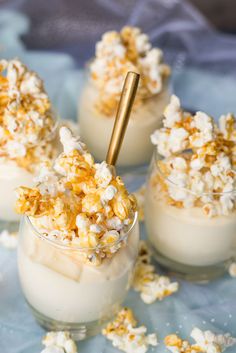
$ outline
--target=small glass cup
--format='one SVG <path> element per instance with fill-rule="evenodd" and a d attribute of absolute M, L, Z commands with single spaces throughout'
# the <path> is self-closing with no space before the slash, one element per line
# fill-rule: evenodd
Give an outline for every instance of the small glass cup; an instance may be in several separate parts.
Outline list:
<path fill-rule="evenodd" d="M 119 241 L 121 248 L 114 254 L 112 258 L 103 260 L 101 264 L 97 266 L 82 262 L 85 249 L 62 244 L 47 238 L 36 230 L 28 217 L 24 216 L 21 220 L 18 253 L 18 266 L 21 285 L 27 302 L 39 324 L 48 330 L 69 330 L 77 341 L 100 332 L 102 327 L 116 314 L 125 298 L 130 286 L 134 266 L 138 252 L 139 232 L 139 225 L 136 213 L 132 224 Z"/>
<path fill-rule="evenodd" d="M 14 210 L 14 206 L 16 201 L 16 193 L 15 191 L 18 186 L 24 185 L 28 187 L 32 187 L 34 185 L 33 180 L 35 174 L 24 168 L 18 165 L 15 160 L 11 160 L 6 156 L 2 156 L 0 151 L 0 192 L 1 196 L 0 201 L 0 230 L 4 229 L 8 229 L 10 231 L 14 231 L 18 230 L 19 225 L 20 217 Z M 58 117 L 55 111 L 55 124 L 51 132 L 47 137 L 48 138 L 43 140 L 37 145 L 44 147 L 48 144 L 52 144 L 53 148 L 57 149 L 56 142 L 56 133 L 58 125 Z M 34 147 L 33 143 L 31 147 Z"/>
<path fill-rule="evenodd" d="M 168 197 L 167 191 L 163 191 L 160 185 L 162 181 L 178 191 L 183 191 L 188 194 L 190 190 L 182 188 L 166 178 L 162 173 L 158 165 L 159 155 L 155 151 L 150 167 L 145 198 L 145 220 L 149 243 L 153 250 L 154 255 L 157 261 L 164 267 L 172 273 L 191 281 L 207 281 L 217 277 L 225 273 L 235 254 L 236 249 L 236 212 L 235 210 L 226 216 L 218 216 L 210 218 L 205 215 L 201 207 L 181 208 L 168 204 L 166 197 Z M 203 194 L 210 196 L 212 194 Z"/>
<path fill-rule="evenodd" d="M 150 160 L 153 152 L 153 146 L 150 140 L 150 136 L 153 131 L 161 126 L 162 122 L 162 116 L 164 109 L 169 101 L 170 97 L 168 82 L 166 79 L 162 92 L 145 100 L 142 104 L 137 107 L 133 107 L 126 132 L 118 160 L 117 166 L 123 168 L 123 170 L 147 164 Z M 97 161 L 101 161 L 105 159 L 109 144 L 110 138 L 114 124 L 115 115 L 107 116 L 96 109 L 96 103 L 99 96 L 99 91 L 90 76 L 88 68 L 85 74 L 83 91 L 79 100 L 78 117 L 80 128 L 81 137 Z"/>

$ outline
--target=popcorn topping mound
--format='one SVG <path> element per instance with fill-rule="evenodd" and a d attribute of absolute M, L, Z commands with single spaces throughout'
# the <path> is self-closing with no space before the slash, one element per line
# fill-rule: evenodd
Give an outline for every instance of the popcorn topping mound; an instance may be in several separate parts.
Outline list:
<path fill-rule="evenodd" d="M 6 248 L 11 249 L 15 249 L 17 247 L 18 239 L 18 234 L 15 232 L 10 233 L 8 230 L 3 230 L 0 234 L 0 245 L 4 246 Z"/>
<path fill-rule="evenodd" d="M 150 251 L 144 241 L 141 241 L 140 244 L 139 254 L 135 268 L 133 283 L 133 287 L 135 291 L 141 292 L 141 298 L 146 304 L 150 304 L 157 300 L 162 300 L 164 297 L 169 296 L 178 290 L 178 282 L 170 282 L 169 278 L 165 276 L 161 276 L 155 273 L 155 267 L 151 263 L 151 256 Z"/>
<path fill-rule="evenodd" d="M 106 163 L 96 164 L 83 143 L 72 135 L 68 128 L 62 127 L 60 131 L 60 137 L 65 151 L 56 159 L 53 168 L 46 162 L 37 178 L 38 185 L 34 188 L 18 187 L 18 199 L 16 205 L 17 212 L 29 216 L 34 226 L 49 239 L 58 241 L 72 247 L 79 247 L 83 249 L 82 254 L 86 260 L 96 265 L 100 263 L 104 258 L 109 257 L 116 253 L 125 241 L 124 235 L 132 224 L 135 216 L 136 206 L 135 198 L 128 193 L 120 177 L 115 177 Z"/>
<path fill-rule="evenodd" d="M 170 335 L 165 338 L 165 344 L 168 349 L 173 353 L 220 353 L 224 352 L 227 348 L 232 346 L 236 344 L 236 338 L 231 337 L 229 333 L 217 335 L 210 331 L 202 331 L 198 328 L 194 328 L 190 335 L 196 342 L 192 345 L 187 341 L 182 339 L 174 334 Z"/>
<path fill-rule="evenodd" d="M 163 54 L 161 50 L 157 48 L 152 48 L 147 35 L 141 32 L 139 28 L 126 26 L 119 32 L 112 31 L 104 34 L 101 41 L 96 44 L 96 56 L 91 66 L 91 76 L 94 83 L 99 91 L 99 99 L 95 107 L 105 115 L 110 116 L 114 113 L 117 107 L 124 80 L 128 71 L 134 71 L 141 74 L 141 80 L 135 103 L 136 105 L 141 104 L 143 100 L 161 92 L 163 88 L 164 81 L 170 75 L 170 67 L 163 63 Z"/>
<path fill-rule="evenodd" d="M 119 313 L 116 319 L 107 326 L 102 332 L 108 339 L 112 341 L 113 346 L 125 352 L 130 353 L 143 353 L 147 352 L 149 345 L 154 346 L 158 345 L 156 334 L 150 334 L 146 335 L 147 330 L 145 326 L 136 327 L 137 323 L 131 310 L 127 308 L 123 308 Z"/>
<path fill-rule="evenodd" d="M 165 158 L 156 162 L 160 173 L 153 178 L 153 183 L 159 186 L 166 196 L 167 202 L 173 206 L 186 208 L 193 207 L 202 207 L 204 213 L 209 217 L 213 217 L 219 215 L 226 215 L 235 210 L 236 201 L 236 192 L 235 188 L 236 184 L 236 119 L 231 115 L 223 116 L 220 118 L 219 127 L 215 124 L 212 118 L 203 112 L 198 112 L 194 115 L 189 114 L 182 111 L 179 100 L 176 96 L 172 96 L 170 103 L 165 110 L 164 115 L 164 127 L 154 132 L 151 137 L 152 143 L 157 145 L 157 152 Z"/>
<path fill-rule="evenodd" d="M 55 124 L 54 115 L 51 108 L 51 104 L 49 98 L 44 89 L 43 83 L 36 73 L 30 70 L 22 63 L 17 59 L 7 61 L 5 60 L 0 60 L 0 156 L 16 161 L 18 165 L 27 169 L 32 170 L 35 164 L 42 159 L 42 155 L 46 157 L 51 157 L 52 152 L 52 146 L 46 142 L 53 138 L 53 132 Z"/>
<path fill-rule="evenodd" d="M 59 331 L 57 332 L 48 332 L 45 337 L 44 337 L 42 342 L 45 347 L 41 353 L 78 353 L 77 348 L 75 343 L 71 338 L 70 333 L 66 331 Z"/>

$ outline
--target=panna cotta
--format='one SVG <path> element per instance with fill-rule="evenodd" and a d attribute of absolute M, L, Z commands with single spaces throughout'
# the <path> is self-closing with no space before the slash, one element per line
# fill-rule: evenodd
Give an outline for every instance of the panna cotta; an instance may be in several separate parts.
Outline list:
<path fill-rule="evenodd" d="M 21 62 L 18 59 L 10 60 L 0 60 L 0 114 L 1 118 L 0 127 L 0 191 L 1 195 L 0 204 L 0 219 L 6 221 L 15 221 L 19 220 L 19 216 L 14 212 L 14 206 L 16 199 L 15 192 L 15 188 L 23 184 L 29 186 L 33 185 L 33 178 L 41 162 L 53 158 L 54 150 L 52 142 L 54 137 L 55 123 L 55 116 L 52 110 L 50 101 L 44 89 L 43 83 L 36 73 L 30 70 Z"/>
<path fill-rule="evenodd" d="M 125 27 L 119 32 L 113 31 L 105 33 L 102 37 L 101 41 L 97 43 L 95 57 L 89 66 L 88 78 L 83 90 L 79 103 L 79 119 L 81 135 L 86 144 L 97 160 L 103 160 L 106 156 L 107 151 L 122 88 L 125 77 L 128 71 L 134 71 L 140 74 L 141 77 L 139 86 L 125 136 L 120 153 L 118 161 L 118 166 L 131 166 L 140 165 L 149 162 L 153 151 L 153 147 L 150 141 L 150 134 L 161 125 L 162 115 L 164 109 L 169 100 L 168 83 L 168 78 L 170 74 L 170 67 L 163 62 L 163 52 L 158 48 L 153 48 L 147 35 L 141 32 L 140 29 L 133 27 Z"/>
<path fill-rule="evenodd" d="M 128 193 L 120 177 L 115 177 L 106 163 L 96 164 L 83 143 L 74 137 L 68 128 L 62 127 L 59 131 L 64 150 L 55 161 L 52 167 L 46 166 L 42 168 L 38 177 L 39 184 L 34 188 L 22 187 L 18 189 L 17 211 L 24 216 L 21 223 L 18 256 L 19 275 L 23 291 L 28 302 L 40 324 L 50 329 L 70 329 L 79 332 L 80 338 L 98 332 L 100 326 L 113 316 L 118 310 L 126 295 L 132 280 L 133 269 L 138 252 L 139 232 L 135 200 L 133 196 Z"/>
<path fill-rule="evenodd" d="M 181 272 L 189 271 L 197 274 L 198 270 L 203 279 L 205 270 L 214 271 L 215 266 L 224 268 L 224 264 L 232 259 L 235 254 L 236 230 L 236 192 L 235 188 L 236 180 L 236 119 L 230 114 L 220 117 L 218 126 L 211 117 L 202 112 L 197 112 L 194 116 L 181 109 L 179 98 L 172 96 L 171 101 L 164 113 L 164 127 L 155 131 L 151 138 L 157 149 L 153 158 L 147 185 L 145 200 L 145 218 L 149 241 L 155 250 L 157 258 L 164 265 L 173 269 L 181 268 Z"/>

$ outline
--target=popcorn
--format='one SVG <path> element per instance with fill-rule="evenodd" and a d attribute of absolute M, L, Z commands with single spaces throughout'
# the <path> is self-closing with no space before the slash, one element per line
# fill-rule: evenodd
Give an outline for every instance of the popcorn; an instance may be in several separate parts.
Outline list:
<path fill-rule="evenodd" d="M 213 135 L 214 127 L 212 118 L 210 117 L 206 114 L 202 112 L 197 112 L 193 118 L 192 124 L 191 125 L 192 127 L 197 129 L 197 131 L 192 134 L 189 139 L 190 139 L 190 145 L 194 147 L 201 147 L 205 145 L 208 142 L 212 141 L 213 137 Z"/>
<path fill-rule="evenodd" d="M 190 335 L 196 342 L 196 346 L 198 346 L 203 352 L 210 353 L 219 353 L 224 352 L 227 348 L 232 346 L 236 344 L 236 338 L 231 337 L 229 333 L 224 334 L 220 334 L 218 335 L 210 331 L 202 331 L 198 328 L 194 328 L 191 333 Z"/>
<path fill-rule="evenodd" d="M 6 248 L 11 249 L 15 249 L 17 247 L 18 239 L 18 234 L 15 232 L 10 233 L 8 230 L 3 230 L 0 234 L 0 245 L 4 246 Z"/>
<path fill-rule="evenodd" d="M 107 203 L 107 202 L 112 200 L 117 192 L 117 190 L 113 185 L 109 185 L 111 186 L 108 186 L 102 194 L 101 197 L 102 203 Z"/>
<path fill-rule="evenodd" d="M 230 270 L 228 270 L 231 277 L 236 278 L 236 262 L 234 262 L 230 264 L 229 269 Z"/>
<path fill-rule="evenodd" d="M 161 92 L 166 79 L 170 74 L 170 67 L 163 63 L 163 54 L 161 50 L 157 48 L 152 48 L 151 44 L 147 35 L 141 32 L 140 28 L 126 26 L 119 32 L 112 31 L 105 33 L 102 37 L 101 41 L 96 44 L 96 55 L 94 60 L 91 65 L 91 77 L 92 81 L 99 90 L 99 98 L 96 104 L 96 108 L 105 115 L 109 116 L 113 115 L 117 107 L 124 79 L 128 71 L 133 71 L 141 73 L 140 89 L 137 94 L 135 101 L 136 106 L 143 103 L 145 99 Z"/>
<path fill-rule="evenodd" d="M 112 257 L 126 241 L 124 235 L 134 220 L 136 208 L 136 203 L 134 197 L 128 193 L 121 178 L 113 176 L 106 162 L 95 164 L 85 145 L 72 135 L 69 129 L 64 127 L 60 131 L 61 140 L 64 145 L 64 150 L 58 157 L 53 165 L 47 162 L 43 163 L 38 176 L 34 179 L 38 183 L 35 188 L 20 187 L 17 191 L 18 197 L 16 204 L 17 213 L 28 215 L 36 228 L 47 237 L 72 247 L 80 247 L 84 249 L 82 256 L 84 261 L 97 266 L 106 258 Z"/>
<path fill-rule="evenodd" d="M 180 101 L 178 97 L 172 94 L 169 105 L 166 108 L 164 112 L 164 116 L 165 118 L 163 123 L 166 128 L 171 128 L 173 127 L 180 122 L 181 122 L 182 118 L 182 112 L 180 104 Z"/>
<path fill-rule="evenodd" d="M 78 352 L 77 347 L 75 343 L 72 339 L 70 333 L 66 331 L 59 331 L 57 332 L 48 332 L 44 338 L 43 338 L 42 342 L 45 347 L 46 348 L 41 351 L 41 353 L 76 353 Z"/>
<path fill-rule="evenodd" d="M 152 143 L 157 146 L 157 152 L 165 158 L 157 160 L 157 167 L 160 172 L 157 179 L 153 174 L 154 185 L 158 184 L 167 203 L 178 208 L 202 207 L 203 212 L 209 217 L 214 217 L 218 215 L 227 215 L 235 210 L 236 200 L 236 150 L 234 141 L 236 132 L 236 120 L 232 115 L 222 116 L 220 119 L 219 128 L 215 125 L 212 118 L 203 112 L 198 112 L 194 115 L 189 114 L 182 111 L 178 97 L 172 96 L 171 100 L 164 113 L 163 127 L 155 131 L 151 136 Z"/>
<path fill-rule="evenodd" d="M 144 242 L 141 242 L 140 246 L 139 255 L 135 268 L 133 283 L 133 287 L 135 291 L 141 292 L 141 298 L 146 304 L 150 304 L 154 302 L 158 299 L 158 300 L 162 300 L 164 297 L 169 296 L 178 290 L 178 282 L 170 282 L 169 278 L 165 276 L 161 276 L 155 273 L 155 267 L 151 263 L 151 258 L 150 253 Z"/>
<path fill-rule="evenodd" d="M 146 335 L 147 330 L 145 326 L 136 327 L 137 323 L 131 310 L 132 309 L 124 308 L 118 314 L 117 318 L 112 322 L 108 324 L 106 328 L 102 330 L 102 334 L 112 341 L 113 346 L 125 352 L 130 353 L 136 352 L 139 353 L 143 353 L 147 352 L 149 345 L 154 346 L 158 345 L 156 334 L 150 334 Z"/>
<path fill-rule="evenodd" d="M 0 101 L 1 126 L 0 139 L 0 145 L 1 155 L 6 158 L 16 161 L 19 166 L 27 169 L 30 171 L 34 171 L 38 163 L 43 159 L 52 158 L 54 151 L 54 147 L 46 142 L 53 139 L 53 130 L 55 125 L 54 116 L 49 99 L 44 89 L 42 80 L 33 71 L 29 71 L 27 67 L 17 59 L 8 61 L 4 60 L 0 60 L 0 78 L 2 82 L 1 86 Z"/>
<path fill-rule="evenodd" d="M 196 348 L 196 349 L 193 348 L 188 341 L 184 340 L 183 340 L 176 335 L 175 334 L 171 334 L 173 335 L 166 336 L 164 342 L 168 350 L 173 353 L 203 353 L 200 349 Z"/>
<path fill-rule="evenodd" d="M 219 128 L 222 133 L 224 138 L 227 140 L 234 141 L 235 143 L 236 139 L 236 135 L 235 120 L 234 116 L 232 114 L 228 114 L 225 116 L 226 115 L 222 115 L 219 119 Z"/>
<path fill-rule="evenodd" d="M 96 171 L 95 175 L 95 179 L 99 186 L 104 187 L 108 186 L 111 181 L 113 176 L 111 171 L 109 167 L 105 161 L 101 162 L 103 163 L 97 164 L 95 165 Z"/>
<path fill-rule="evenodd" d="M 236 338 L 231 337 L 229 333 L 217 335 L 210 331 L 202 331 L 198 328 L 195 327 L 192 331 L 190 335 L 195 341 L 195 342 L 192 346 L 188 341 L 180 339 L 177 335 L 173 334 L 165 337 L 165 344 L 168 349 L 173 353 L 220 353 L 224 352 L 227 348 L 232 346 L 236 344 Z"/>
<path fill-rule="evenodd" d="M 73 150 L 78 150 L 79 152 L 83 152 L 84 150 L 85 145 L 77 138 L 73 137 L 72 133 L 71 132 L 68 127 L 63 126 L 60 130 L 60 140 L 63 146 L 64 152 L 66 154 L 70 154 L 68 153 L 75 151 Z"/>

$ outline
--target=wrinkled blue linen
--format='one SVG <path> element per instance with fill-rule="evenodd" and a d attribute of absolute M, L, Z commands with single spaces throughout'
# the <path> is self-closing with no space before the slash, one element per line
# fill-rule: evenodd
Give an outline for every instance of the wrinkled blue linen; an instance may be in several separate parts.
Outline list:
<path fill-rule="evenodd" d="M 183 9 L 178 1 L 163 0 L 163 1 L 147 1 L 142 19 L 139 12 L 143 5 L 142 1 L 138 1 L 139 7 L 135 9 L 132 18 L 132 24 L 138 23 L 135 19 L 143 20 L 147 30 L 153 21 L 151 9 L 158 5 L 163 4 L 164 8 L 160 16 L 165 15 L 162 23 L 160 18 L 158 24 L 163 27 L 151 30 L 152 38 L 165 32 L 168 10 L 170 21 L 174 22 L 172 14 L 172 3 L 180 10 L 176 14 L 176 26 L 182 26 L 177 17 L 182 13 L 186 17 L 182 25 L 185 29 L 183 41 L 191 37 L 190 33 L 197 36 L 197 31 L 208 30 L 215 47 L 217 65 L 223 67 L 223 62 L 227 70 L 221 75 L 206 71 L 207 66 L 206 54 L 201 53 L 203 66 L 198 61 L 198 65 L 186 66 L 189 62 L 187 52 L 178 54 L 175 62 L 173 58 L 174 69 L 172 86 L 175 93 L 180 96 L 185 106 L 194 110 L 200 108 L 217 116 L 229 110 L 235 112 L 236 83 L 234 77 L 235 63 L 232 63 L 231 74 L 228 73 L 231 54 L 234 58 L 234 48 L 229 48 L 228 52 L 223 53 L 228 43 L 233 43 L 235 38 L 227 38 L 212 31 L 202 17 L 189 6 Z M 229 332 L 236 337 L 236 280 L 226 276 L 209 284 L 204 285 L 188 283 L 180 280 L 180 289 L 178 293 L 162 301 L 149 305 L 144 304 L 140 299 L 138 293 L 130 291 L 125 304 L 133 308 L 140 323 L 147 326 L 149 332 L 157 332 L 160 343 L 167 334 L 176 332 L 187 339 L 191 330 L 194 326 L 219 332 Z M 83 74 L 78 68 L 77 52 L 74 58 L 62 53 L 35 51 L 27 51 L 18 36 L 28 32 L 29 26 L 29 20 L 20 14 L 1 10 L 0 15 L 0 56 L 6 58 L 17 56 L 38 72 L 45 80 L 46 86 L 55 106 L 61 117 L 76 120 L 77 102 L 83 82 Z M 41 341 L 44 331 L 35 322 L 24 300 L 20 287 L 17 272 L 16 251 L 0 248 L 0 353 L 39 353 L 42 348 Z M 111 353 L 119 352 L 102 336 L 100 335 L 78 344 L 80 353 Z M 120 2 L 99 0 L 95 2 L 107 7 L 107 12 L 114 11 L 120 13 L 120 17 L 124 16 Z M 129 189 L 133 191 L 144 180 L 144 176 L 125 175 Z M 164 353 L 168 351 L 161 344 L 149 352 Z M 228 353 L 236 353 L 236 347 L 227 350 Z M 14 4 L 27 4 L 23 0 Z M 142 226 L 142 237 L 146 236 Z M 149 14 L 151 22 L 146 22 Z M 217 52 L 217 39 L 220 47 Z M 189 39 L 189 47 L 193 46 Z M 87 29 L 87 36 L 91 32 Z M 111 4 L 116 7 L 110 8 Z"/>

